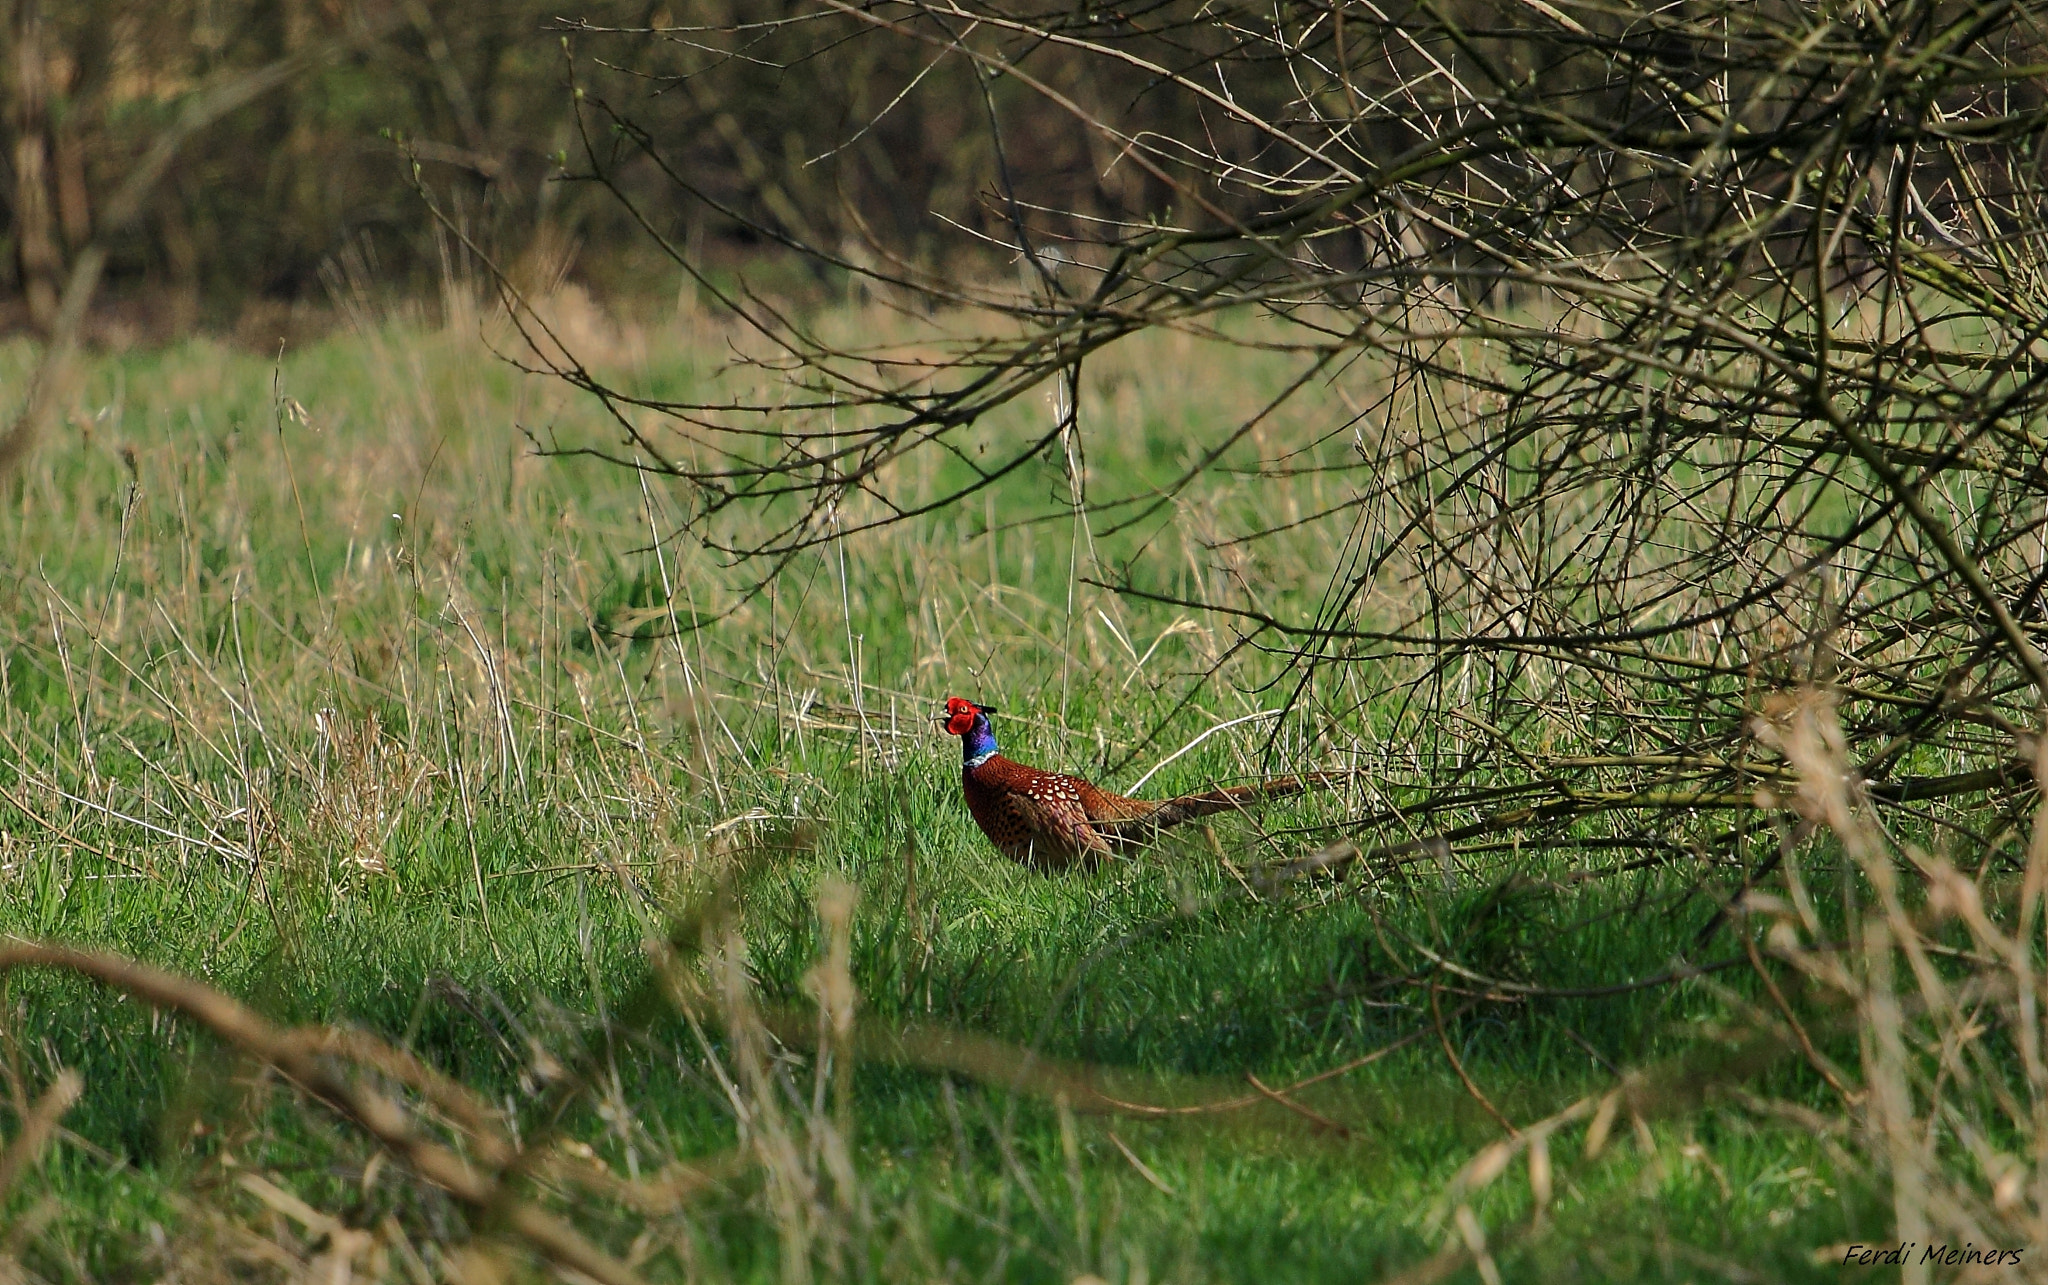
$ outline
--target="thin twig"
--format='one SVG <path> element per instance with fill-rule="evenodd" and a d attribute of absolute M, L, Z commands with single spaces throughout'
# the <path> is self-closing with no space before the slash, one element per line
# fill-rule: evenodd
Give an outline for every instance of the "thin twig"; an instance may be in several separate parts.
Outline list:
<path fill-rule="evenodd" d="M 1436 1033 L 1447 1058 L 1466 1090 L 1501 1126 L 1512 1138 L 1519 1139 L 1521 1134 L 1514 1124 L 1501 1112 L 1479 1088 L 1466 1071 L 1448 1036 L 1440 1008 L 1437 985 L 1430 986 L 1430 1005 Z"/>

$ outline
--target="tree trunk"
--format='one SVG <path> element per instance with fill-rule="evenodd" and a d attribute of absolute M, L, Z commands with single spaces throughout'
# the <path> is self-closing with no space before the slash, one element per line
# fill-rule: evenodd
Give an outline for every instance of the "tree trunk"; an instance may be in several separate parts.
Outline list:
<path fill-rule="evenodd" d="M 19 273 L 32 327 L 47 337 L 56 319 L 62 262 L 56 242 L 51 193 L 47 121 L 46 52 L 44 48 L 41 0 L 17 0 L 15 11 L 16 80 L 14 105 L 16 140 L 14 149 L 16 240 Z"/>

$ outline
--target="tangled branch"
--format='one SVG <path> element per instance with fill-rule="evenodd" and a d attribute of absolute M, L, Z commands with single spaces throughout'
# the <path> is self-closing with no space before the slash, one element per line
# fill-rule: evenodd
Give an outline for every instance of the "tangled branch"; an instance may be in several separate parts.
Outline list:
<path fill-rule="evenodd" d="M 1576 0 L 1353 0 L 1244 7 L 1162 1 L 1116 8 L 959 0 L 819 1 L 758 22 L 705 21 L 636 32 L 564 24 L 598 60 L 577 61 L 586 180 L 633 202 L 621 173 L 653 169 L 712 216 L 953 328 L 902 345 L 837 343 L 742 287 L 721 286 L 648 214 L 646 234 L 759 341 L 737 359 L 780 384 L 781 396 L 710 403 L 635 395 L 570 362 L 538 362 L 605 400 L 621 430 L 617 445 L 557 445 L 663 476 L 693 498 L 693 531 L 715 549 L 776 564 L 812 546 L 957 506 L 1037 459 L 1104 433 L 1068 395 L 1053 423 L 1017 439 L 990 432 L 989 413 L 1047 384 L 1077 390 L 1088 359 L 1139 332 L 1168 328 L 1261 347 L 1296 362 L 1296 376 L 1251 416 L 1189 446 L 1185 471 L 1162 482 L 1077 479 L 1072 506 L 1099 536 L 1158 528 L 1203 478 L 1319 476 L 1341 499 L 1285 521 L 1256 513 L 1210 547 L 1218 559 L 1314 539 L 1334 555 L 1316 585 L 1220 574 L 1188 590 L 1143 557 L 1095 572 L 1115 592 L 1212 613 L 1280 665 L 1287 702 L 1312 729 L 1353 725 L 1386 684 L 1343 682 L 1368 666 L 1402 691 L 1399 777 L 1480 807 L 1494 789 L 1551 797 L 1560 826 L 1637 801 L 1743 808 L 1772 785 L 1743 724 L 1759 686 L 1831 684 L 1871 797 L 1899 809 L 1962 793 L 2010 798 L 2030 788 L 2013 749 L 2048 688 L 2042 638 L 2048 570 L 2048 212 L 2039 157 L 2048 118 L 2041 6 L 2019 0 L 1914 0 L 1848 10 L 1784 3 L 1617 8 Z M 760 163 L 750 191 L 699 190 L 663 122 L 663 93 L 714 101 L 717 85 L 768 66 L 818 85 L 820 98 L 737 122 L 797 134 L 832 183 Z M 871 215 L 889 162 L 880 138 L 905 120 L 978 120 L 989 180 L 978 199 L 892 229 Z M 1349 418 L 1298 422 L 1305 389 L 1340 389 Z M 1286 423 L 1287 450 L 1258 446 L 1255 429 Z M 1356 818 L 1408 818 L 1394 802 Z M 987 269 L 1007 256 L 1023 284 Z"/>

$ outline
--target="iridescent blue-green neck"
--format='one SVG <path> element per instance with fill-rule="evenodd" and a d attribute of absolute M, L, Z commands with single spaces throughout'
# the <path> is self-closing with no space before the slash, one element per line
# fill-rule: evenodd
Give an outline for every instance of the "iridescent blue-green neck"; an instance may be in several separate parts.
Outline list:
<path fill-rule="evenodd" d="M 973 725 L 961 738 L 963 750 L 963 765 L 967 768 L 977 767 L 997 753 L 997 741 L 987 714 L 977 710 Z"/>

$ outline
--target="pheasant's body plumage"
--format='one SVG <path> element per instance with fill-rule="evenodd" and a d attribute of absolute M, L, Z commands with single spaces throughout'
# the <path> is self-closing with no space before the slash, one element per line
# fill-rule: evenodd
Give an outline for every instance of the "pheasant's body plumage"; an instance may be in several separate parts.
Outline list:
<path fill-rule="evenodd" d="M 1293 777 L 1158 800 L 1133 799 L 1106 791 L 1081 778 L 1034 768 L 1009 759 L 997 752 L 986 709 L 956 698 L 949 701 L 948 731 L 963 737 L 963 792 L 970 811 L 981 830 L 1002 854 L 1034 868 L 1056 870 L 1079 863 L 1086 865 L 1183 822 L 1302 790 L 1302 780 Z"/>

